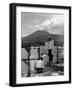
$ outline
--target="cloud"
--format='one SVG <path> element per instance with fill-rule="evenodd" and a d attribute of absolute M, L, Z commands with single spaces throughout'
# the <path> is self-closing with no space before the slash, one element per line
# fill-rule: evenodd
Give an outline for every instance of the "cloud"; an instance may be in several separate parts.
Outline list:
<path fill-rule="evenodd" d="M 57 15 L 53 16 L 53 18 L 51 20 L 52 25 L 57 26 L 58 26 L 64 25 L 64 15 Z"/>
<path fill-rule="evenodd" d="M 40 25 L 43 26 L 49 26 L 51 24 L 51 20 L 46 20 Z"/>
<path fill-rule="evenodd" d="M 34 25 L 30 24 L 32 25 L 28 24 L 27 26 L 27 29 L 29 29 L 25 32 L 27 32 L 25 36 L 26 36 L 33 33 L 34 32 L 38 30 L 43 30 L 48 32 L 52 34 L 63 34 L 64 32 L 64 15 L 53 15 L 49 20 L 47 17 L 47 19 L 40 23 L 39 22 L 41 21 L 35 20 L 33 21 L 35 22 Z"/>
<path fill-rule="evenodd" d="M 45 28 L 44 30 L 50 32 L 48 33 L 56 34 L 60 34 L 64 33 L 64 15 L 55 15 L 50 19 L 45 20 L 42 24 L 41 22 L 41 26 Z"/>
<path fill-rule="evenodd" d="M 47 19 L 40 24 L 33 25 L 32 27 L 35 31 L 38 30 L 43 30 L 47 31 L 52 34 L 60 34 L 64 33 L 64 15 L 54 15 L 51 19 Z"/>
<path fill-rule="evenodd" d="M 48 27 L 46 26 L 50 27 L 55 26 L 59 26 L 64 25 L 64 15 L 55 15 L 50 19 L 45 20 L 42 24 L 41 22 L 41 26 L 45 26 Z"/>
<path fill-rule="evenodd" d="M 33 25 L 33 28 L 37 30 L 41 30 L 44 29 L 41 25 L 35 24 L 37 25 Z"/>

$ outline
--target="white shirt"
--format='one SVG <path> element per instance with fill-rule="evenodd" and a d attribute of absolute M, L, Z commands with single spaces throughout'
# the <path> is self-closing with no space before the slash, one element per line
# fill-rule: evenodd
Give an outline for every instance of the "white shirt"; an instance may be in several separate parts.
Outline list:
<path fill-rule="evenodd" d="M 36 68 L 44 68 L 44 62 L 41 60 L 37 60 L 36 63 Z"/>

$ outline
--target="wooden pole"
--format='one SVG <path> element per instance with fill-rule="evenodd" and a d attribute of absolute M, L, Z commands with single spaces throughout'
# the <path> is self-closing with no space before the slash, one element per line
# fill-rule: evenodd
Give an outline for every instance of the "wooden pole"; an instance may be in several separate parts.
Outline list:
<path fill-rule="evenodd" d="M 27 77 L 30 77 L 31 76 L 30 69 L 30 46 L 27 48 L 28 52 L 28 73 Z"/>
<path fill-rule="evenodd" d="M 58 44 L 57 47 L 57 63 L 59 63 L 58 58 Z"/>
<path fill-rule="evenodd" d="M 38 58 L 40 58 L 40 45 L 38 48 Z"/>

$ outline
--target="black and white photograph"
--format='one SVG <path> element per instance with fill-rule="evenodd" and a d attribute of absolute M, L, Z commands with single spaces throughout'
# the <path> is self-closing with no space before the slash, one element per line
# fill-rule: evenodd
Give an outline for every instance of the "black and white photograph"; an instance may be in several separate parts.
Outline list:
<path fill-rule="evenodd" d="M 10 9 L 10 86 L 24 86 L 39 85 L 56 84 L 71 83 L 71 7 L 65 6 L 44 5 L 27 4 L 11 4 Z"/>
<path fill-rule="evenodd" d="M 21 38 L 22 42 L 21 40 L 22 45 L 21 50 L 21 76 L 22 78 L 29 77 L 35 77 L 39 76 L 37 77 L 46 76 L 53 76 L 64 75 L 64 16 L 63 14 L 53 13 L 55 14 L 51 13 L 39 13 L 25 12 L 21 12 Z"/>

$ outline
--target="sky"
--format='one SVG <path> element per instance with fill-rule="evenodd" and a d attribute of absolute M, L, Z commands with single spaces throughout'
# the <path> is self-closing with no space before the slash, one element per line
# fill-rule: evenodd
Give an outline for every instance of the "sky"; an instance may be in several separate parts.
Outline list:
<path fill-rule="evenodd" d="M 57 14 L 49 13 L 38 13 L 26 12 L 22 12 L 21 15 L 21 25 L 22 37 L 28 36 L 29 35 L 39 30 L 47 31 L 49 33 L 54 34 L 58 34 L 63 35 L 64 33 L 64 15 L 62 14 L 55 13 Z"/>

